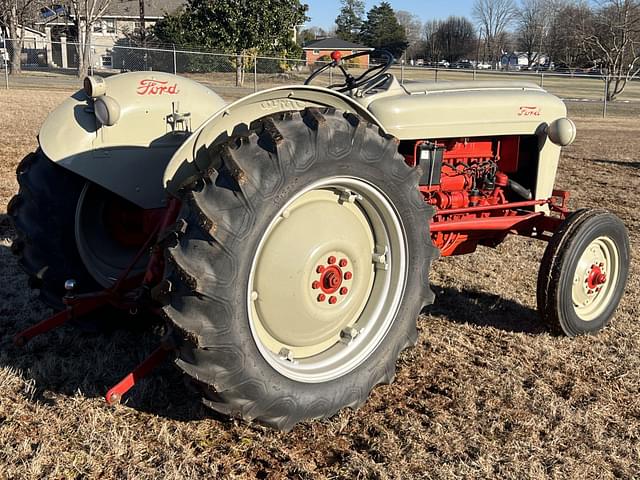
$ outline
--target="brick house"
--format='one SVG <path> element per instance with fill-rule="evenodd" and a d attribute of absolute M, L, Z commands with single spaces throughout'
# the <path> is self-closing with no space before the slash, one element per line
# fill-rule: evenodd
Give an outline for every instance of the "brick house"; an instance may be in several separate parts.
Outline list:
<path fill-rule="evenodd" d="M 345 56 L 361 52 L 371 52 L 375 48 L 371 48 L 337 38 L 326 38 L 311 42 L 304 46 L 303 50 L 305 54 L 306 62 L 307 66 L 313 66 L 318 59 L 326 60 L 330 60 L 329 55 L 335 51 L 339 51 Z M 353 60 L 361 65 L 365 69 L 369 64 L 369 54 L 357 58 Z"/>

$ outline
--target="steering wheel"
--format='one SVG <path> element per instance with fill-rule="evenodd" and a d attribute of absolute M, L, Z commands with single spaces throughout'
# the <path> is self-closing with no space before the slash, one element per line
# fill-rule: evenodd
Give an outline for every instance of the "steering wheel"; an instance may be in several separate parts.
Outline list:
<path fill-rule="evenodd" d="M 385 59 L 383 63 L 369 67 L 366 71 L 359 76 L 355 77 L 348 72 L 343 65 L 344 62 L 366 55 L 370 55 L 370 51 L 364 51 L 343 57 L 339 51 L 335 51 L 331 53 L 332 62 L 325 65 L 316 70 L 305 80 L 304 85 L 308 85 L 321 74 L 330 68 L 338 67 L 346 80 L 341 83 L 332 84 L 327 87 L 343 93 L 357 88 L 368 83 L 381 76 L 392 66 L 394 59 L 390 52 L 383 50 L 379 50 L 374 53 L 380 54 Z"/>

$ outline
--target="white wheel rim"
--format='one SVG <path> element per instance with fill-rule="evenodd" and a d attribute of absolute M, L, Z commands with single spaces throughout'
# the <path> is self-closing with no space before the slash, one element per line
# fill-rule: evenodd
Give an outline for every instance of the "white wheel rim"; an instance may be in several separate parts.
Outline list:
<path fill-rule="evenodd" d="M 403 296 L 407 279 L 407 250 L 404 228 L 394 207 L 383 193 L 366 181 L 350 177 L 334 177 L 317 182 L 298 193 L 285 205 L 270 223 L 253 258 L 247 293 L 250 328 L 255 342 L 266 361 L 279 373 L 294 380 L 306 383 L 326 382 L 345 375 L 364 362 L 382 342 L 394 321 Z"/>
<path fill-rule="evenodd" d="M 575 312 L 582 321 L 589 322 L 599 317 L 606 309 L 615 293 L 618 280 L 620 258 L 618 250 L 613 240 L 608 237 L 603 236 L 597 238 L 590 243 L 584 251 L 579 260 L 573 276 L 572 299 Z"/>

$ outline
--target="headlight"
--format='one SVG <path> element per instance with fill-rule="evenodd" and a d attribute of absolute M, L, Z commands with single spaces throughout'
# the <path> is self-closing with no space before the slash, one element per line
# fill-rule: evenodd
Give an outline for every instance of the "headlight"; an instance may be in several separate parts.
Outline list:
<path fill-rule="evenodd" d="M 97 98 L 94 102 L 94 114 L 101 124 L 105 126 L 112 126 L 119 120 L 120 114 L 120 107 L 118 103 L 114 98 L 104 95 Z"/>
<path fill-rule="evenodd" d="M 561 118 L 551 123 L 547 128 L 547 134 L 549 139 L 555 144 L 562 147 L 565 147 L 572 144 L 576 137 L 577 131 L 574 122 L 567 118 Z"/>

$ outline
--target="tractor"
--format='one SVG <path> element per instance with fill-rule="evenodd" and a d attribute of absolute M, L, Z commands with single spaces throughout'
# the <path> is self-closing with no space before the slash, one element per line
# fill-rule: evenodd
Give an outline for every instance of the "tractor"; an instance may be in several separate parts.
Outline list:
<path fill-rule="evenodd" d="M 109 403 L 116 402 L 161 360 L 169 356 L 200 391 L 206 404 L 220 413 L 287 431 L 299 422 L 330 417 L 345 407 L 358 408 L 375 386 L 392 382 L 399 354 L 417 341 L 416 317 L 435 300 L 428 281 L 432 262 L 441 256 L 471 254 L 478 246 L 495 247 L 512 234 L 547 241 L 538 276 L 537 301 L 541 319 L 552 331 L 569 336 L 592 334 L 606 326 L 622 298 L 629 270 L 630 250 L 626 227 L 616 216 L 601 209 L 568 210 L 569 193 L 553 189 L 561 150 L 575 141 L 576 129 L 562 101 L 534 84 L 503 82 L 400 82 L 389 72 L 394 57 L 379 51 L 380 63 L 355 74 L 346 66 L 363 52 L 343 57 L 335 51 L 331 62 L 314 71 L 304 84 L 272 88 L 228 104 L 209 88 L 183 77 L 159 72 L 132 72 L 107 77 L 87 76 L 83 87 L 50 113 L 38 134 L 39 149 L 23 158 L 16 171 L 20 189 L 7 208 L 18 235 L 11 247 L 40 297 L 56 314 L 16 335 L 18 345 L 63 324 L 80 321 L 99 309 L 121 309 L 133 322 L 141 310 L 158 316 L 166 327 L 158 349 L 105 395 Z M 327 86 L 313 85 L 330 68 L 341 81 Z"/>

